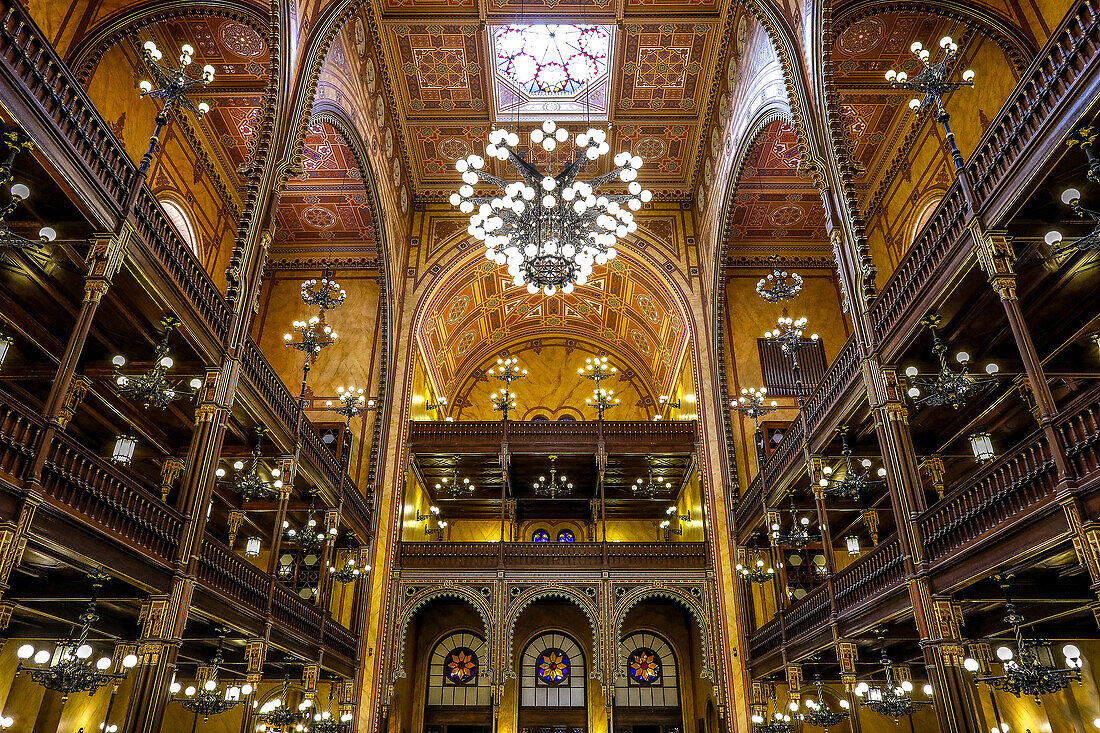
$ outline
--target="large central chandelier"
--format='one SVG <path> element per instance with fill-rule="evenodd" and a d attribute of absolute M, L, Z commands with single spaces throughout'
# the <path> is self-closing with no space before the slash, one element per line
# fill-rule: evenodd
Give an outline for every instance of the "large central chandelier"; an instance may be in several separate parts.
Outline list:
<path fill-rule="evenodd" d="M 567 293 L 586 282 L 595 263 L 601 265 L 616 256 L 615 243 L 637 229 L 633 213 L 653 196 L 635 180 L 643 159 L 626 151 L 615 154 L 613 169 L 586 182 L 576 179 L 587 162 L 595 162 L 610 150 L 606 132 L 595 127 L 574 136 L 572 152 L 554 151 L 570 139 L 570 132 L 549 119 L 529 133 L 530 147 L 521 150 L 519 134 L 500 127 L 491 131 L 485 150 L 487 157 L 511 163 L 521 180 L 509 181 L 486 171 L 487 159 L 475 154 L 455 162 L 464 183 L 450 197 L 451 204 L 470 216 L 469 235 L 485 242 L 487 258 L 507 267 L 515 286 L 527 285 L 528 292 L 552 295 L 558 290 Z M 617 178 L 628 185 L 626 194 L 598 194 L 599 187 Z M 542 172 L 527 157 L 540 146 L 547 156 L 549 172 Z M 479 180 L 496 185 L 501 191 L 495 195 L 478 195 L 473 188 Z M 556 156 L 561 167 L 557 176 L 552 174 Z"/>

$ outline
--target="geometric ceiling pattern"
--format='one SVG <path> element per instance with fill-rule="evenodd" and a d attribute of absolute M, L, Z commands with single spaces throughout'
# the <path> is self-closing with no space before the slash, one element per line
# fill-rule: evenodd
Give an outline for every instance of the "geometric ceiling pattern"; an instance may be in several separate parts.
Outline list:
<path fill-rule="evenodd" d="M 464 379 L 493 354 L 522 340 L 529 343 L 542 337 L 566 338 L 608 350 L 655 389 L 670 390 L 690 341 L 684 312 L 665 284 L 665 278 L 623 252 L 605 266 L 596 266 L 586 284 L 569 293 L 546 297 L 540 292 L 531 296 L 524 287 L 516 287 L 499 266 L 481 256 L 471 258 L 440 282 L 426 301 L 426 309 L 416 331 L 418 345 L 437 393 L 453 395 Z"/>
<path fill-rule="evenodd" d="M 383 0 L 378 31 L 386 60 L 386 82 L 393 96 L 401 146 L 410 168 L 415 197 L 420 200 L 444 200 L 461 181 L 453 162 L 472 153 L 483 153 L 488 131 L 498 122 L 494 111 L 494 58 L 492 36 L 502 25 L 517 22 L 522 7 L 526 23 L 582 23 L 576 12 L 583 7 L 583 24 L 613 26 L 608 77 L 592 88 L 593 105 L 607 111 L 592 115 L 592 126 L 610 130 L 611 154 L 628 149 L 645 161 L 638 180 L 660 199 L 688 200 L 695 183 L 696 163 L 711 110 L 711 93 L 717 77 L 725 17 L 714 0 L 685 4 L 668 0 L 607 0 L 603 3 L 577 0 L 443 0 L 429 1 Z M 585 120 L 562 124 L 573 132 L 589 125 Z M 515 125 L 515 117 L 503 112 L 499 123 Z M 526 132 L 532 123 L 519 122 L 520 132 Z M 676 22 L 666 22 L 663 16 L 675 14 Z"/>
<path fill-rule="evenodd" d="M 351 149 L 341 134 L 327 122 L 314 122 L 308 126 L 301 156 L 301 174 L 290 177 L 280 197 L 273 245 L 282 250 L 296 246 L 353 243 L 369 257 L 375 248 L 375 228 L 362 172 Z"/>
<path fill-rule="evenodd" d="M 779 118 L 762 129 L 745 157 L 734 200 L 728 215 L 728 231 L 730 244 L 747 240 L 758 242 L 780 242 L 784 240 L 821 241 L 825 236 L 824 210 L 819 192 L 814 188 L 811 180 L 798 175 L 799 145 L 795 131 L 788 121 Z"/>

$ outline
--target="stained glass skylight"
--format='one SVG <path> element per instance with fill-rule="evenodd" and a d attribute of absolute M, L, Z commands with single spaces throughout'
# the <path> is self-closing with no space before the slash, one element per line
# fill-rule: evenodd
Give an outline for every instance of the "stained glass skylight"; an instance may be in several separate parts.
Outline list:
<path fill-rule="evenodd" d="M 614 28 L 609 26 L 565 24 L 547 25 L 509 25 L 490 27 L 490 43 L 494 60 L 494 98 L 497 120 L 543 118 L 550 114 L 557 120 L 582 118 L 605 119 L 607 114 L 608 69 L 613 46 Z"/>

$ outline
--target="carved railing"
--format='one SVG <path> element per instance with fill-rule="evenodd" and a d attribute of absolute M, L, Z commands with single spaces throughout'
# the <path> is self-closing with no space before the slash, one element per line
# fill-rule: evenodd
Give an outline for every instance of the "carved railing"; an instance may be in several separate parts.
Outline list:
<path fill-rule="evenodd" d="M 788 639 L 793 640 L 818 628 L 828 623 L 830 612 L 828 586 L 823 584 L 811 591 L 783 614 Z"/>
<path fill-rule="evenodd" d="M 162 208 L 147 188 L 143 188 L 135 204 L 134 221 L 137 234 L 182 293 L 207 323 L 220 342 L 224 343 L 227 337 L 230 312 L 224 298 L 195 255 L 184 243 L 167 219 Z"/>
<path fill-rule="evenodd" d="M 604 546 L 600 542 L 548 543 L 516 542 L 497 543 L 479 542 L 402 542 L 399 554 L 399 567 L 410 570 L 481 570 L 496 569 L 502 557 L 506 569 L 546 569 L 563 568 L 598 570 L 603 567 Z M 606 546 L 609 567 L 620 570 L 704 570 L 709 562 L 706 542 L 610 542 Z"/>
<path fill-rule="evenodd" d="M 80 515 L 84 520 L 143 548 L 164 561 L 173 561 L 183 520 L 176 512 L 162 502 L 160 497 L 133 484 L 132 476 L 103 459 L 91 454 L 68 435 L 61 433 L 51 443 L 43 467 L 41 482 L 42 490 L 46 495 Z"/>
<path fill-rule="evenodd" d="M 258 395 L 263 398 L 267 405 L 291 434 L 297 421 L 298 403 L 255 343 L 250 338 L 244 345 L 241 355 L 241 374 L 253 387 Z"/>
<path fill-rule="evenodd" d="M 41 431 L 40 425 L 7 404 L 0 404 L 0 473 L 5 474 L 16 481 L 33 457 L 35 443 Z"/>
<path fill-rule="evenodd" d="M 197 566 L 197 577 L 200 582 L 239 602 L 242 606 L 262 612 L 266 607 L 270 578 L 252 564 L 244 560 L 227 546 L 210 536 L 204 538 Z"/>
<path fill-rule="evenodd" d="M 353 660 L 357 659 L 358 643 L 358 638 L 355 634 L 330 618 L 324 629 L 324 643 L 333 650 Z"/>
<path fill-rule="evenodd" d="M 965 225 L 966 205 L 964 195 L 959 184 L 954 182 L 920 235 L 909 249 L 872 305 L 870 315 L 873 327 L 879 338 L 884 340 L 899 324 L 914 302 L 921 298 L 926 299 L 934 297 L 930 284 L 943 274 L 941 268 L 968 239 Z"/>
<path fill-rule="evenodd" d="M 319 639 L 321 632 L 321 611 L 314 605 L 305 601 L 287 587 L 279 583 L 275 583 L 272 611 L 273 618 L 288 628 L 296 632 L 306 639 Z"/>
<path fill-rule="evenodd" d="M 1036 151 L 1042 146 L 1038 141 L 1049 142 L 1047 124 L 1066 123 L 1064 107 L 1081 87 L 1080 80 L 1091 76 L 1091 64 L 1100 52 L 1100 1 L 1085 0 L 1063 23 L 1047 42 L 1044 48 L 1017 85 L 1008 103 L 1003 107 L 983 137 L 982 143 L 969 160 L 967 167 L 968 174 L 974 183 L 977 199 L 984 205 L 998 198 L 998 189 L 1008 182 L 1014 165 L 1027 150 Z M 1076 124 L 1076 119 L 1070 118 L 1068 124 Z M 1085 103 L 1092 104 L 1092 94 Z"/>
<path fill-rule="evenodd" d="M 10 0 L 0 0 L 0 15 L 4 16 L 0 29 L 0 62 L 19 85 L 26 96 L 34 100 L 43 119 L 51 122 L 57 136 L 66 141 L 79 158 L 83 169 L 105 192 L 107 201 L 112 203 L 116 218 L 137 171 L 123 147 L 118 142 L 81 87 L 69 73 L 67 67 L 35 25 L 24 13 L 20 5 Z"/>
<path fill-rule="evenodd" d="M 1049 501 L 1055 494 L 1058 483 L 1052 458 L 1041 434 L 1037 433 L 1022 446 L 979 473 L 969 482 L 952 491 L 919 519 L 918 523 L 926 560 L 931 563 L 955 552 L 1010 522 L 1016 521 L 1038 505 Z"/>
<path fill-rule="evenodd" d="M 856 338 L 851 336 L 831 364 L 813 392 L 806 401 L 806 413 L 811 432 L 816 432 L 820 427 L 829 409 L 839 406 L 840 399 L 860 376 L 860 355 Z"/>
<path fill-rule="evenodd" d="M 508 421 L 507 427 L 503 421 L 411 421 L 409 427 L 410 449 L 414 452 L 446 445 L 454 452 L 483 452 L 487 450 L 498 450 L 507 430 L 507 439 L 512 452 L 540 450 L 548 443 L 553 445 L 558 453 L 593 452 L 601 434 L 601 424 L 596 421 Z M 602 435 L 609 453 L 625 450 L 641 452 L 693 452 L 697 435 L 697 426 L 695 420 L 639 421 L 609 421 L 602 423 Z"/>
<path fill-rule="evenodd" d="M 770 652 L 776 651 L 780 648 L 782 639 L 782 617 L 777 615 L 751 634 L 748 639 L 750 658 L 756 660 Z"/>
<path fill-rule="evenodd" d="M 903 582 L 905 578 L 904 565 L 899 539 L 895 537 L 884 541 L 866 553 L 856 561 L 836 574 L 833 580 L 834 592 L 838 615 L 842 615 L 847 611 L 881 595 L 885 591 Z"/>

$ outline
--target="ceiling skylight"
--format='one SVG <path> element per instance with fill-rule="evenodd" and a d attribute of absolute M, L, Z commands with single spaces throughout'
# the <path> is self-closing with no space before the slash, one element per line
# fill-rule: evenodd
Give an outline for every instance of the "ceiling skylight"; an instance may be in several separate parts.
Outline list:
<path fill-rule="evenodd" d="M 608 26 L 564 24 L 552 25 L 510 25 L 490 28 L 490 43 L 494 60 L 494 96 L 497 120 L 541 118 L 549 114 L 558 119 L 607 118 L 608 67 L 613 45 L 614 27 Z"/>

